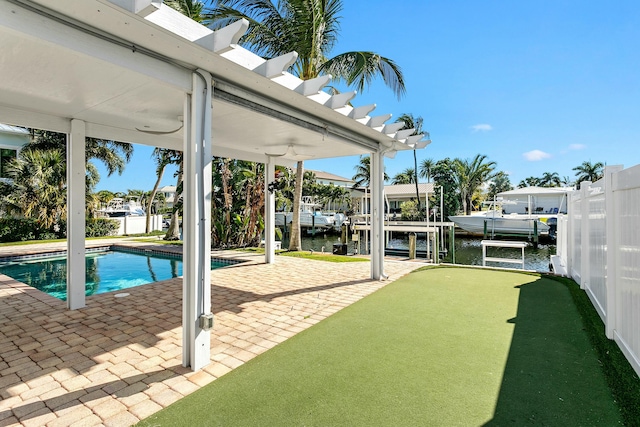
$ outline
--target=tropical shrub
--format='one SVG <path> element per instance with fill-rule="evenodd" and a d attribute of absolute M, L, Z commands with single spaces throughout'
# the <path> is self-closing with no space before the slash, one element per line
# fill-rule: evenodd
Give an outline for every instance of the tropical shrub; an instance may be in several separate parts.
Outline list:
<path fill-rule="evenodd" d="M 0 219 L 0 242 L 12 242 L 32 240 L 40 240 L 64 238 L 66 232 L 66 228 L 64 222 L 56 224 L 50 227 L 46 227 L 42 221 L 30 218 L 25 218 L 5 217 Z"/>
<path fill-rule="evenodd" d="M 419 221 L 423 219 L 423 215 L 421 213 L 419 209 L 418 203 L 415 201 L 408 201 L 401 203 L 400 207 L 401 211 L 401 216 L 402 220 L 411 221 Z"/>
<path fill-rule="evenodd" d="M 99 237 L 110 236 L 115 235 L 119 227 L 119 221 L 106 218 L 91 218 L 87 219 L 85 227 L 85 237 Z"/>

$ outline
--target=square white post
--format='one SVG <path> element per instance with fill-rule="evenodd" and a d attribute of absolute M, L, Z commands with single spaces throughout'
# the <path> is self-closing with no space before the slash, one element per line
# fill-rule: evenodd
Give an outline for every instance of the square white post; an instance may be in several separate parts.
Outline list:
<path fill-rule="evenodd" d="M 617 315 L 616 311 L 617 303 L 616 299 L 617 291 L 617 276 L 618 266 L 617 262 L 618 238 L 616 229 L 617 221 L 616 207 L 614 189 L 614 176 L 624 168 L 620 165 L 614 166 L 606 166 L 604 173 L 605 203 L 606 263 L 605 279 L 606 295 L 606 318 L 605 331 L 607 338 L 614 339 L 614 332 L 617 327 Z"/>
<path fill-rule="evenodd" d="M 581 289 L 586 289 L 590 284 L 590 233 L 589 206 L 590 202 L 589 197 L 589 190 L 591 183 L 590 181 L 584 181 L 580 183 L 581 201 L 581 242 L 580 285 Z"/>
<path fill-rule="evenodd" d="M 271 264 L 275 262 L 275 193 L 269 190 L 269 184 L 275 180 L 275 164 L 272 158 L 269 158 L 269 160 L 265 165 L 265 233 L 265 262 Z"/>
<path fill-rule="evenodd" d="M 72 119 L 70 132 L 67 136 L 66 156 L 67 160 L 67 307 L 72 310 L 85 307 L 86 266 L 85 261 L 85 161 L 86 127 L 84 121 Z"/>
<path fill-rule="evenodd" d="M 191 367 L 194 371 L 199 370 L 210 363 L 210 329 L 213 323 L 213 317 L 211 310 L 211 173 L 212 162 L 211 143 L 212 95 L 212 83 L 210 74 L 205 71 L 198 70 L 192 74 L 192 94 L 186 96 L 184 111 L 185 122 L 184 143 L 183 241 L 183 365 Z"/>
<path fill-rule="evenodd" d="M 371 262 L 371 278 L 375 280 L 381 279 L 383 275 L 384 265 L 384 207 L 383 194 L 384 188 L 383 184 L 384 180 L 384 168 L 383 155 L 378 152 L 373 152 L 370 156 L 371 209 L 371 223 L 370 227 L 371 233 L 371 252 L 370 256 Z"/>
<path fill-rule="evenodd" d="M 573 270 L 573 263 L 575 239 L 575 220 L 574 216 L 575 198 L 578 197 L 577 191 L 573 191 L 568 194 L 567 200 L 566 229 L 565 235 L 561 236 L 566 249 L 566 268 L 568 277 L 572 278 L 574 277 Z"/>

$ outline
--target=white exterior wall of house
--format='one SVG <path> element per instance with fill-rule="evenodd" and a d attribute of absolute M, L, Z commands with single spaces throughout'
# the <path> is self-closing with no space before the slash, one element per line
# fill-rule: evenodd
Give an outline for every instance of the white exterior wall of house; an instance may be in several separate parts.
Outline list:
<path fill-rule="evenodd" d="M 29 131 L 23 128 L 19 127 L 2 124 L 0 124 L 0 148 L 2 167 L 0 167 L 0 180 L 6 180 L 3 169 L 4 163 L 5 150 L 10 150 L 15 151 L 16 157 L 22 147 L 28 143 L 30 139 Z"/>
<path fill-rule="evenodd" d="M 119 227 L 116 234 L 119 235 L 141 234 L 146 232 L 146 216 L 124 216 L 122 217 L 114 217 L 109 219 L 119 221 Z M 150 231 L 162 231 L 162 215 L 151 215 L 151 225 Z"/>
<path fill-rule="evenodd" d="M 558 266 L 557 273 L 563 273 L 574 279 L 587 294 L 604 323 L 607 337 L 615 340 L 637 373 L 640 373 L 640 290 L 640 165 L 623 170 L 621 165 L 607 167 L 603 178 L 595 183 L 583 182 L 579 191 L 570 194 L 568 214 L 559 216 L 557 255 L 551 258 L 554 266 Z"/>
<path fill-rule="evenodd" d="M 168 208 L 172 208 L 175 200 L 176 190 L 176 186 L 167 185 L 169 186 L 164 186 L 158 189 L 158 192 L 163 193 L 165 198 L 165 206 Z"/>
<path fill-rule="evenodd" d="M 324 185 L 331 185 L 342 188 L 350 189 L 354 186 L 354 181 L 350 179 L 332 174 L 322 171 L 312 170 L 308 170 L 308 172 L 312 172 L 315 176 L 315 182 Z M 325 211 L 338 212 L 348 211 L 349 207 L 343 203 L 337 203 L 329 202 L 324 208 Z M 352 195 L 352 201 L 353 199 L 353 193 Z"/>
<path fill-rule="evenodd" d="M 320 184 L 327 185 L 332 185 L 345 188 L 350 188 L 354 186 L 354 181 L 348 178 L 343 177 L 322 171 L 312 170 L 308 170 L 308 172 L 312 172 L 316 177 L 315 181 Z"/>

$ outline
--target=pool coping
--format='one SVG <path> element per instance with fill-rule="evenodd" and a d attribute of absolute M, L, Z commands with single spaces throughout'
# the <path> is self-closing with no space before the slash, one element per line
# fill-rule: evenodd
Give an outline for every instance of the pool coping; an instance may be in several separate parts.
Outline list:
<path fill-rule="evenodd" d="M 120 244 L 112 244 L 103 246 L 89 247 L 85 248 L 85 254 L 109 251 L 114 251 L 139 254 L 152 254 L 178 258 L 182 261 L 183 255 L 182 250 L 162 250 L 162 247 L 155 246 L 151 248 L 146 245 L 143 247 L 139 247 Z M 4 256 L 0 256 L 0 264 L 8 262 L 23 261 L 49 257 L 63 256 L 67 256 L 67 250 L 60 250 L 46 251 L 46 250 L 28 254 Z M 211 260 L 224 265 L 222 268 L 247 262 L 249 260 L 223 258 L 223 257 L 211 255 Z"/>
<path fill-rule="evenodd" d="M 85 247 L 85 253 L 92 253 L 108 251 L 115 246 L 120 252 L 141 253 L 151 252 L 165 256 L 172 256 L 182 259 L 183 255 L 182 246 L 170 246 L 154 244 L 153 242 L 117 242 L 97 245 Z M 0 280 L 9 279 L 8 286 L 19 292 L 28 292 L 37 299 L 48 304 L 67 304 L 66 300 L 62 300 L 48 293 L 0 272 Z M 62 249 L 52 248 L 48 250 L 41 248 L 39 250 L 18 255 L 0 256 L 0 264 L 6 262 L 12 262 L 24 260 L 33 260 L 44 257 L 67 256 L 67 249 Z M 260 264 L 261 261 L 243 258 L 229 258 L 230 255 L 228 251 L 213 251 L 211 257 L 211 261 L 227 264 L 212 270 L 212 272 L 218 269 L 227 269 L 239 266 L 256 264 Z M 105 293 L 85 296 L 88 299 L 100 295 L 114 294 L 120 291 L 110 291 Z M 139 286 L 150 285 L 156 283 L 164 282 L 172 279 L 166 279 L 161 281 L 151 282 Z M 182 279 L 182 275 L 176 278 Z"/>

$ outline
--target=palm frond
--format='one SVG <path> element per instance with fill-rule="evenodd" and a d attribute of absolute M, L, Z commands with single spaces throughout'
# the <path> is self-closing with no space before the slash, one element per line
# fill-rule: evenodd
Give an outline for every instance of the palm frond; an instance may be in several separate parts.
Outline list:
<path fill-rule="evenodd" d="M 341 54 L 329 59 L 320 67 L 320 71 L 326 74 L 330 74 L 336 79 L 345 81 L 348 85 L 353 86 L 359 91 L 370 85 L 375 78 L 381 77 L 386 85 L 390 88 L 399 100 L 406 92 L 403 75 L 399 66 L 389 59 L 372 52 L 362 51 L 354 51 Z"/>

